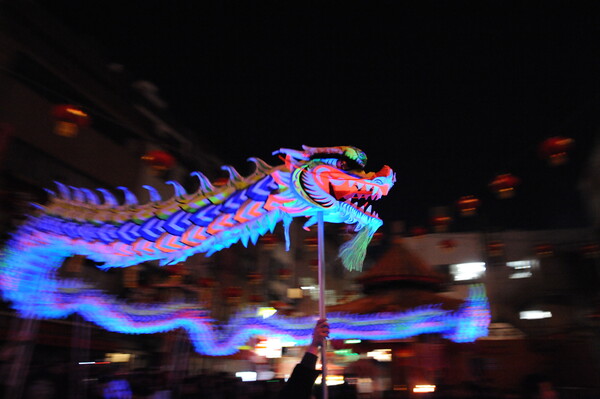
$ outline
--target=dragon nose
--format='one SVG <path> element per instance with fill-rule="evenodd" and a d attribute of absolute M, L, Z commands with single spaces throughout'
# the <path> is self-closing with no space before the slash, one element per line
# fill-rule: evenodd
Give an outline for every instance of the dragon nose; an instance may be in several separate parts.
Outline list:
<path fill-rule="evenodd" d="M 382 167 L 380 171 L 376 173 L 375 177 L 383 177 L 388 178 L 392 180 L 392 182 L 395 182 L 395 175 L 392 169 L 392 168 L 387 165 L 386 165 Z"/>

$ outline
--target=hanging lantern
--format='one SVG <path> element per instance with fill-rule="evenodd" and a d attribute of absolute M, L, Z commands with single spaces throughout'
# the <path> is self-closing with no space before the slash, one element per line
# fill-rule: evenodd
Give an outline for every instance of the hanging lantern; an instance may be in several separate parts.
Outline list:
<path fill-rule="evenodd" d="M 504 243 L 500 241 L 490 241 L 487 246 L 488 254 L 491 257 L 499 257 L 503 255 L 504 251 Z"/>
<path fill-rule="evenodd" d="M 548 257 L 553 255 L 554 253 L 554 247 L 550 244 L 539 244 L 534 247 L 536 255 L 539 257 Z"/>
<path fill-rule="evenodd" d="M 268 249 L 272 248 L 277 244 L 279 240 L 277 235 L 268 233 L 259 238 L 259 243 L 263 245 L 264 247 Z"/>
<path fill-rule="evenodd" d="M 438 242 L 438 247 L 444 251 L 451 251 L 455 249 L 457 245 L 456 241 L 451 239 L 445 239 Z"/>
<path fill-rule="evenodd" d="M 373 237 L 370 244 L 373 245 L 377 245 L 381 243 L 383 239 L 384 235 L 384 234 L 380 232 L 376 232 L 373 236 Z"/>
<path fill-rule="evenodd" d="M 158 172 L 162 172 L 171 169 L 175 163 L 175 159 L 172 155 L 165 151 L 161 150 L 152 150 L 142 156 L 142 160 L 146 162 L 151 168 Z"/>
<path fill-rule="evenodd" d="M 581 252 L 584 258 L 596 258 L 600 257 L 600 244 L 594 243 L 590 243 L 583 245 L 581 248 Z"/>
<path fill-rule="evenodd" d="M 259 294 L 250 294 L 248 298 L 248 302 L 255 305 L 263 302 L 264 300 L 263 296 Z"/>
<path fill-rule="evenodd" d="M 90 116 L 79 107 L 74 105 L 62 104 L 53 107 L 52 114 L 55 119 L 55 123 L 54 132 L 60 136 L 72 138 L 78 134 L 79 129 L 88 126 L 90 122 Z"/>
<path fill-rule="evenodd" d="M 281 311 L 286 310 L 291 308 L 291 306 L 287 303 L 283 301 L 278 300 L 277 300 L 270 301 L 269 305 L 279 311 Z"/>
<path fill-rule="evenodd" d="M 226 186 L 229 181 L 230 180 L 226 177 L 219 177 L 212 182 L 213 186 L 217 187 Z"/>
<path fill-rule="evenodd" d="M 415 237 L 421 237 L 427 234 L 427 229 L 421 226 L 414 226 L 416 227 L 412 227 L 410 231 L 412 236 Z"/>
<path fill-rule="evenodd" d="M 512 197 L 515 193 L 516 186 L 520 183 L 520 179 L 516 177 L 509 173 L 505 174 L 501 174 L 495 177 L 493 181 L 489 184 L 490 188 L 499 198 L 503 199 Z"/>
<path fill-rule="evenodd" d="M 447 231 L 452 219 L 450 216 L 444 215 L 438 215 L 431 218 L 431 224 L 433 227 L 434 231 L 438 233 L 445 232 Z"/>
<path fill-rule="evenodd" d="M 457 202 L 457 207 L 459 211 L 462 216 L 471 216 L 475 215 L 480 205 L 480 200 L 472 195 L 468 195 L 466 196 L 462 196 Z"/>
<path fill-rule="evenodd" d="M 540 156 L 548 162 L 552 166 L 556 166 L 564 164 L 568 159 L 568 152 L 572 149 L 574 142 L 573 138 L 561 137 L 552 137 L 543 141 L 540 145 L 539 150 Z"/>
<path fill-rule="evenodd" d="M 280 268 L 278 274 L 279 278 L 283 280 L 286 280 L 290 278 L 292 274 L 290 269 L 284 268 Z"/>
<path fill-rule="evenodd" d="M 173 265 L 169 265 L 165 267 L 167 272 L 171 275 L 182 275 L 186 273 L 185 265 L 182 261 L 178 263 Z"/>
<path fill-rule="evenodd" d="M 247 276 L 249 283 L 254 285 L 259 284 L 263 281 L 263 276 L 261 273 L 255 272 L 249 272 Z"/>
<path fill-rule="evenodd" d="M 236 303 L 240 300 L 242 295 L 242 291 L 241 287 L 234 286 L 230 286 L 226 288 L 225 288 L 223 293 L 227 303 L 230 304 Z"/>
<path fill-rule="evenodd" d="M 339 235 L 343 241 L 348 241 L 352 239 L 355 234 L 354 230 L 354 226 L 343 224 L 338 227 Z"/>
<path fill-rule="evenodd" d="M 343 339 L 330 339 L 332 340 L 328 340 L 328 341 L 331 346 L 333 350 L 338 350 L 347 349 L 351 346 L 345 344 L 345 340 Z"/>
<path fill-rule="evenodd" d="M 316 247 L 318 244 L 318 237 L 316 236 L 312 236 L 304 238 L 304 244 L 310 247 Z"/>
<path fill-rule="evenodd" d="M 216 281 L 212 278 L 206 277 L 202 277 L 197 280 L 198 287 L 199 286 L 202 288 L 212 288 L 216 285 Z"/>

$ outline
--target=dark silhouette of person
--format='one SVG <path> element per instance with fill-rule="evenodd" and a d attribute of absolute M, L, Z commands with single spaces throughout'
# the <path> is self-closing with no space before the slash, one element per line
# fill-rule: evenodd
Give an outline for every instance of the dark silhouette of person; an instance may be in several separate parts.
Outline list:
<path fill-rule="evenodd" d="M 321 371 L 316 370 L 316 364 L 318 357 L 319 349 L 325 342 L 329 334 L 329 325 L 326 319 L 319 319 L 316 324 L 313 330 L 311 343 L 307 348 L 301 361 L 295 367 L 290 377 L 277 397 L 279 399 L 310 399 L 313 387 L 316 380 Z"/>

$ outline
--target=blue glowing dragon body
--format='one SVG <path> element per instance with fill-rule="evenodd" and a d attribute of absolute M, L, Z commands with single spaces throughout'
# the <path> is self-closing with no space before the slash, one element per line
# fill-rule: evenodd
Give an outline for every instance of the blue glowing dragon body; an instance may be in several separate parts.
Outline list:
<path fill-rule="evenodd" d="M 386 165 L 378 172 L 365 173 L 366 155 L 356 147 L 332 147 L 316 148 L 304 146 L 302 150 L 281 149 L 277 152 L 285 162 L 274 168 L 258 158 L 249 158 L 257 167 L 250 176 L 243 177 L 231 166 L 222 167 L 229 173 L 228 183 L 216 187 L 203 175 L 196 172 L 200 188 L 190 195 L 177 182 L 168 182 L 174 186 L 175 196 L 163 202 L 153 188 L 146 186 L 150 193 L 150 202 L 139 205 L 134 195 L 124 188 L 125 201 L 121 205 L 108 190 L 100 189 L 103 201 L 91 190 L 58 185 L 59 195 L 52 193 L 50 202 L 29 218 L 13 235 L 0 257 L 0 286 L 4 296 L 23 317 L 60 318 L 76 313 L 110 331 L 126 333 L 156 333 L 178 328 L 186 328 L 197 352 L 210 355 L 225 355 L 233 353 L 253 335 L 279 336 L 289 341 L 304 343 L 312 328 L 313 318 L 290 318 L 279 316 L 264 319 L 249 311 L 235 315 L 224 328 L 215 329 L 207 311 L 194 304 L 133 305 L 122 302 L 80 280 L 58 278 L 57 271 L 66 259 L 74 255 L 83 255 L 107 268 L 131 266 L 146 261 L 159 261 L 161 265 L 177 263 L 196 253 L 212 254 L 238 242 L 255 244 L 259 237 L 274 229 L 277 223 L 283 222 L 286 234 L 293 217 L 307 217 L 306 227 L 316 223 L 318 212 L 322 212 L 324 222 L 352 224 L 357 235 L 341 247 L 340 257 L 348 269 L 360 269 L 371 237 L 383 223 L 370 203 L 386 195 L 395 182 L 394 172 Z M 473 309 L 486 310 L 485 295 L 473 294 L 464 310 L 454 313 L 434 307 L 401 314 L 363 316 L 331 315 L 329 319 L 338 338 L 392 339 L 427 332 L 440 332 L 457 341 L 474 339 L 483 334 L 487 325 L 472 317 Z M 465 329 L 465 320 L 474 321 Z"/>

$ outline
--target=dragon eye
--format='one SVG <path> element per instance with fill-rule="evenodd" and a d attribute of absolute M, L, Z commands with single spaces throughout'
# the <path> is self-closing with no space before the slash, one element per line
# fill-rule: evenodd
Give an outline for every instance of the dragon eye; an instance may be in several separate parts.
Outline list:
<path fill-rule="evenodd" d="M 341 159 L 338 159 L 336 163 L 336 167 L 339 169 L 343 170 L 347 170 L 350 169 L 349 163 L 345 160 Z"/>

